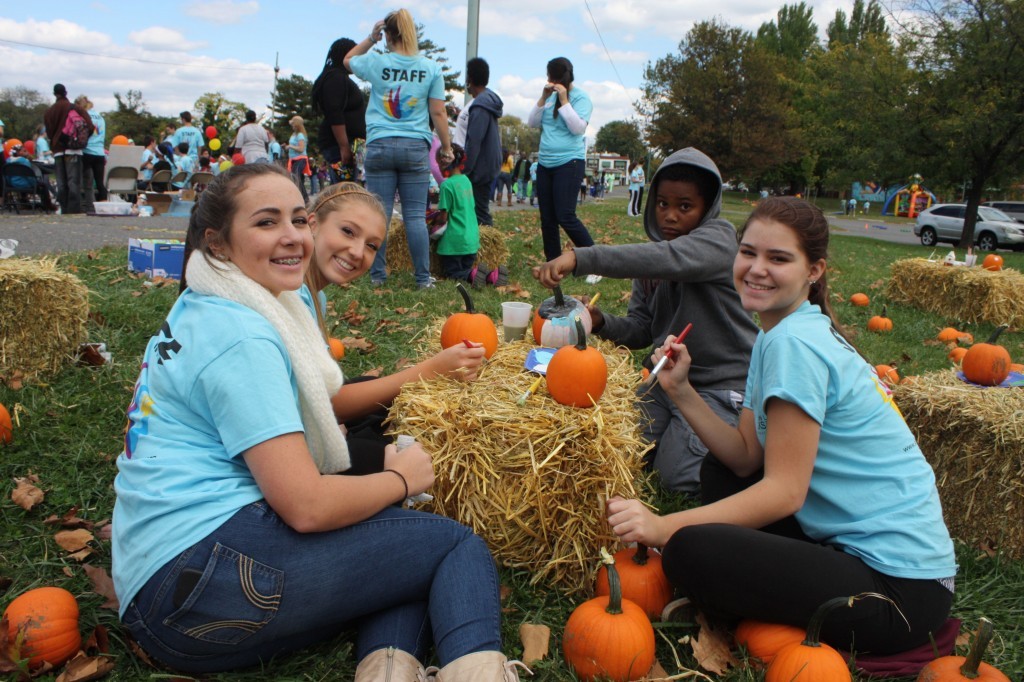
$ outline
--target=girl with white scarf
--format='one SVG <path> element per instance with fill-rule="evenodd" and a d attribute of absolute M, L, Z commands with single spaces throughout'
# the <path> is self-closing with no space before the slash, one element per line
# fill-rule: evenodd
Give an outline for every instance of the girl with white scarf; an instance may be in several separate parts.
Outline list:
<path fill-rule="evenodd" d="M 329 403 L 343 381 L 298 293 L 313 250 L 303 197 L 284 171 L 271 163 L 237 166 L 214 180 L 201 196 L 188 224 L 185 288 L 145 352 L 128 417 L 124 453 L 119 457 L 113 527 L 113 575 L 123 623 L 149 656 L 174 669 L 197 675 L 268 663 L 272 657 L 355 628 L 356 681 L 422 679 L 431 638 L 441 666 L 437 680 L 515 680 L 517 676 L 500 651 L 500 611 L 496 568 L 483 540 L 455 521 L 393 505 L 430 488 L 434 478 L 430 455 L 415 444 L 398 453 L 393 445 L 386 447 L 383 472 L 360 476 L 330 475 L 350 469 L 348 450 Z"/>

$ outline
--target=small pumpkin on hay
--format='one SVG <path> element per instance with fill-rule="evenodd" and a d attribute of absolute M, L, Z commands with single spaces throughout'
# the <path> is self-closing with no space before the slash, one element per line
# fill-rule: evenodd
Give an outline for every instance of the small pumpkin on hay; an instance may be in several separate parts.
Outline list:
<path fill-rule="evenodd" d="M 451 315 L 444 324 L 441 330 L 441 348 L 448 348 L 468 340 L 483 345 L 485 352 L 485 357 L 491 358 L 497 349 L 498 343 L 497 329 L 493 321 L 485 314 L 476 312 L 472 299 L 463 284 L 459 282 L 455 286 L 465 302 L 465 312 L 456 313 Z"/>
<path fill-rule="evenodd" d="M 961 361 L 961 365 L 964 376 L 971 382 L 986 386 L 995 386 L 1001 383 L 1009 376 L 1011 361 L 1009 353 L 1005 347 L 995 344 L 1001 333 L 1007 329 L 1006 325 L 1002 325 L 995 330 L 987 342 L 975 344 L 965 353 Z"/>

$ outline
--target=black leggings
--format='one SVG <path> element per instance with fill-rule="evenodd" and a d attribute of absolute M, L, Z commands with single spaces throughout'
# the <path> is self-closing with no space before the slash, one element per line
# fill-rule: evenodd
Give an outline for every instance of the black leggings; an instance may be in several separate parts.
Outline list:
<path fill-rule="evenodd" d="M 857 601 L 853 608 L 839 608 L 828 615 L 821 632 L 822 640 L 838 648 L 864 654 L 889 654 L 905 651 L 929 642 L 929 633 L 937 632 L 949 615 L 953 595 L 936 580 L 895 578 L 875 571 L 857 557 L 831 546 L 819 544 L 806 537 L 792 516 L 758 530 L 723 524 L 711 524 L 687 527 L 675 533 L 663 549 L 663 568 L 671 583 L 711 617 L 728 621 L 746 618 L 805 627 L 817 607 L 832 598 L 870 592 L 884 594 L 896 604 L 870 597 Z M 702 470 L 702 495 L 704 504 L 751 485 L 761 474 L 740 480 L 709 453 Z"/>
<path fill-rule="evenodd" d="M 347 433 L 346 439 L 350 458 L 351 467 L 341 474 L 358 476 L 382 472 L 384 468 L 384 448 L 394 440 L 386 435 L 384 423 L 389 412 L 385 406 L 367 415 L 344 423 Z M 352 379 L 345 379 L 350 384 L 377 379 L 377 377 L 363 375 Z"/>

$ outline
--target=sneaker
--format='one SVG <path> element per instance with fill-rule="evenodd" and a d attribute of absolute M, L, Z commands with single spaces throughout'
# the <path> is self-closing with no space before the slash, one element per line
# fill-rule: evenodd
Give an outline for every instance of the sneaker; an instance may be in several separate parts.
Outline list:
<path fill-rule="evenodd" d="M 603 278 L 603 277 L 599 275 L 591 274 L 586 277 L 586 283 L 591 285 L 599 283 Z"/>
<path fill-rule="evenodd" d="M 380 288 L 384 286 L 386 280 L 382 280 L 372 279 L 371 284 L 373 288 Z"/>
<path fill-rule="evenodd" d="M 500 266 L 486 275 L 486 282 L 494 286 L 506 286 L 508 283 L 508 272 L 506 266 Z"/>
<path fill-rule="evenodd" d="M 432 277 L 431 280 L 424 283 L 417 284 L 417 290 L 422 290 L 435 289 L 436 285 Z"/>
<path fill-rule="evenodd" d="M 691 599 L 683 597 L 670 602 L 664 608 L 661 615 L 661 622 L 696 623 L 697 608 L 692 604 Z"/>
<path fill-rule="evenodd" d="M 480 270 L 478 266 L 474 266 L 468 277 L 469 281 L 474 288 L 481 288 L 487 284 L 488 274 L 481 270 Z"/>

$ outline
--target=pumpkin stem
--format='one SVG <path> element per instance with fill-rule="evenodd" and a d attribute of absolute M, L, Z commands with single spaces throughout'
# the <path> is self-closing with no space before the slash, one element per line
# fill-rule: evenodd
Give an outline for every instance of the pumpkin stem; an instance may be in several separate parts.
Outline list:
<path fill-rule="evenodd" d="M 622 595 L 620 579 L 616 569 L 614 557 L 602 546 L 601 551 L 602 560 L 606 567 L 609 586 L 609 603 L 605 610 L 609 615 L 618 615 L 623 613 L 622 608 Z"/>
<path fill-rule="evenodd" d="M 986 343 L 995 344 L 997 340 L 1001 333 L 1008 329 L 1008 325 L 999 325 L 994 331 Z"/>
<path fill-rule="evenodd" d="M 806 632 L 806 637 L 802 644 L 809 647 L 820 647 L 820 629 L 825 619 L 830 612 L 842 606 L 852 606 L 854 597 L 837 597 L 827 601 L 819 607 L 812 616 L 808 624 Z"/>
<path fill-rule="evenodd" d="M 466 312 L 471 314 L 475 312 L 473 302 L 468 292 L 461 282 L 459 282 L 455 285 L 464 300 L 465 304 Z"/>
<path fill-rule="evenodd" d="M 563 293 L 560 287 L 560 285 L 556 285 L 553 290 L 555 299 L 555 304 L 557 308 L 561 309 L 565 307 L 565 301 Z"/>
<path fill-rule="evenodd" d="M 648 546 L 638 542 L 636 551 L 632 557 L 632 561 L 636 564 L 644 567 L 648 561 Z"/>
<path fill-rule="evenodd" d="M 964 677 L 971 679 L 976 679 L 979 675 L 979 667 L 981 663 L 981 659 L 994 633 L 994 625 L 988 618 L 981 617 L 979 623 L 978 630 L 964 663 L 960 670 Z"/>
<path fill-rule="evenodd" d="M 887 318 L 887 305 L 883 304 L 883 308 L 880 316 L 883 318 Z"/>
<path fill-rule="evenodd" d="M 577 334 L 577 341 L 575 345 L 577 349 L 582 351 L 587 349 L 587 339 L 585 329 L 581 321 L 581 317 L 578 315 L 574 317 L 574 321 Z"/>

